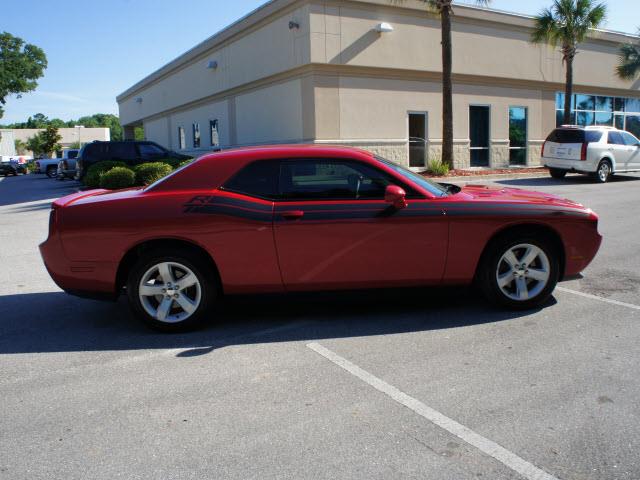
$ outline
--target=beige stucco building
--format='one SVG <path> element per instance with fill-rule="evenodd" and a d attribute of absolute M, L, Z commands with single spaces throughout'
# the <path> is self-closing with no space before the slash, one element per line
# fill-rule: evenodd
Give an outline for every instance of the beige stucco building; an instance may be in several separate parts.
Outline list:
<path fill-rule="evenodd" d="M 58 133 L 61 137 L 59 142 L 63 149 L 67 149 L 78 144 L 83 144 L 94 141 L 110 141 L 110 129 L 101 127 L 85 127 L 79 126 L 77 127 L 59 128 Z M 14 140 L 19 140 L 25 143 L 31 138 L 46 129 L 8 129 L 3 131 L 5 135 L 10 136 Z"/>
<path fill-rule="evenodd" d="M 402 164 L 420 168 L 429 157 L 437 157 L 441 149 L 441 59 L 439 18 L 425 11 L 424 4 L 418 1 L 364 0 L 273 0 L 200 44 L 123 92 L 117 99 L 125 135 L 132 137 L 133 127 L 143 125 L 146 137 L 172 149 L 198 154 L 214 149 L 254 144 L 311 142 L 346 144 L 370 149 Z M 538 165 L 542 141 L 556 124 L 556 106 L 562 107 L 560 93 L 564 88 L 564 69 L 559 51 L 546 46 L 532 45 L 529 41 L 533 20 L 527 16 L 457 5 L 453 22 L 455 166 Z M 575 63 L 576 123 L 616 125 L 640 134 L 640 81 L 621 81 L 614 74 L 619 44 L 638 40 L 631 35 L 595 30 L 581 47 Z"/>

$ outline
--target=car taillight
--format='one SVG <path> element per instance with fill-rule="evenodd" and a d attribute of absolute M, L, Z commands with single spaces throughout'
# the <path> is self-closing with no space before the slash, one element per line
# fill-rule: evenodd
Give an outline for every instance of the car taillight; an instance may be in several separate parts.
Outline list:
<path fill-rule="evenodd" d="M 582 161 L 586 161 L 587 157 L 587 153 L 588 143 L 587 144 L 586 142 L 582 144 L 581 155 L 580 160 Z"/>
<path fill-rule="evenodd" d="M 68 170 L 68 163 L 65 159 L 62 163 L 62 165 L 64 170 Z"/>
<path fill-rule="evenodd" d="M 38 169 L 40 168 L 40 164 L 37 160 L 35 163 L 36 168 Z"/>
<path fill-rule="evenodd" d="M 542 146 L 541 155 L 541 157 L 544 157 L 544 153 L 546 144 L 546 141 L 545 141 Z"/>

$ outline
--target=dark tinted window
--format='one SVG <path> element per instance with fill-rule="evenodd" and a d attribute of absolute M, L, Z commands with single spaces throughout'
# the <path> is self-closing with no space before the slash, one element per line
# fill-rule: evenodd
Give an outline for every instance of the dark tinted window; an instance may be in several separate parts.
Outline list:
<path fill-rule="evenodd" d="M 240 193 L 255 197 L 271 199 L 277 198 L 278 194 L 279 161 L 257 161 L 245 167 L 228 181 L 224 184 L 223 189 L 229 191 Z"/>
<path fill-rule="evenodd" d="M 564 129 L 556 129 L 547 137 L 546 141 L 557 143 L 570 143 L 599 142 L 602 136 L 602 132 L 594 130 Z"/>
<path fill-rule="evenodd" d="M 142 143 L 138 144 L 138 148 L 141 158 L 145 160 L 157 159 L 158 158 L 163 158 L 167 156 L 167 153 L 162 148 L 158 146 L 153 144 Z"/>
<path fill-rule="evenodd" d="M 83 154 L 83 160 L 91 162 L 104 160 L 108 159 L 107 144 L 103 143 L 92 143 L 84 147 Z"/>
<path fill-rule="evenodd" d="M 78 151 L 74 150 L 71 150 L 67 152 L 67 158 L 69 159 L 73 159 L 77 157 L 78 155 Z"/>
<path fill-rule="evenodd" d="M 283 162 L 281 167 L 280 184 L 281 199 L 315 199 L 352 200 L 383 199 L 386 187 L 394 182 L 390 176 L 381 171 L 359 162 L 322 159 L 303 159 Z"/>
<path fill-rule="evenodd" d="M 622 136 L 619 132 L 611 131 L 608 134 L 608 143 L 610 144 L 625 145 L 625 143 Z"/>
<path fill-rule="evenodd" d="M 110 159 L 115 160 L 135 160 L 136 158 L 135 144 L 132 142 L 115 142 L 110 144 L 109 145 L 109 153 Z"/>

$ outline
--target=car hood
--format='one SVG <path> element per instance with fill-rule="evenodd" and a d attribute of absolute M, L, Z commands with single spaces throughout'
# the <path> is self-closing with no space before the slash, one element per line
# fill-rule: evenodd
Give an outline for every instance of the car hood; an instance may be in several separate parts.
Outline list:
<path fill-rule="evenodd" d="M 556 195 L 540 192 L 506 187 L 483 185 L 468 185 L 463 187 L 460 193 L 467 195 L 478 201 L 497 202 L 520 203 L 551 205 L 568 208 L 585 209 L 584 205 Z"/>

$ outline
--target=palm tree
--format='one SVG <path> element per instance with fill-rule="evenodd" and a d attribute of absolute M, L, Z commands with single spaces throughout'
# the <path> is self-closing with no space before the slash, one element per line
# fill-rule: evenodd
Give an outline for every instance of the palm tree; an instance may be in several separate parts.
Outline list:
<path fill-rule="evenodd" d="M 559 45 L 562 54 L 563 62 L 566 66 L 566 80 L 564 104 L 564 116 L 563 123 L 567 124 L 571 123 L 571 100 L 573 89 L 573 62 L 577 53 L 577 47 L 585 38 L 590 29 L 599 28 L 606 16 L 606 6 L 603 2 L 597 4 L 592 0 L 554 0 L 553 5 L 549 8 L 544 9 L 535 19 L 535 25 L 531 37 L 532 43 L 546 43 L 554 47 Z"/>
<path fill-rule="evenodd" d="M 443 82 L 442 93 L 443 107 L 442 112 L 443 126 L 442 139 L 443 137 L 442 154 L 442 162 L 447 164 L 453 168 L 453 119 L 452 76 L 452 51 L 451 18 L 453 14 L 453 0 L 420 0 L 427 5 L 427 8 L 440 16 L 441 24 L 442 66 L 443 71 L 442 84 Z M 474 2 L 480 6 L 487 6 L 492 0 L 477 0 Z"/>
<path fill-rule="evenodd" d="M 616 72 L 619 77 L 624 80 L 632 80 L 640 71 L 640 41 L 635 44 L 625 44 L 620 46 L 619 55 L 619 64 L 616 68 Z M 639 36 L 640 34 L 640 28 L 639 30 Z"/>

